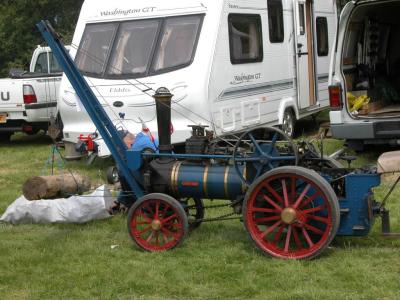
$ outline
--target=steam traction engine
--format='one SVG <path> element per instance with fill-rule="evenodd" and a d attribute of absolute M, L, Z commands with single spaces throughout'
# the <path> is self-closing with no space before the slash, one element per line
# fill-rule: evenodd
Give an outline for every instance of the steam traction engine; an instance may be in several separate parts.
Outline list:
<path fill-rule="evenodd" d="M 280 258 L 308 259 L 318 256 L 331 242 L 336 235 L 367 235 L 375 216 L 386 212 L 383 207 L 374 201 L 371 188 L 380 185 L 380 177 L 375 170 L 354 170 L 338 167 L 337 162 L 321 155 L 308 142 L 301 142 L 296 145 L 282 132 L 275 128 L 256 129 L 244 133 L 233 143 L 229 140 L 220 139 L 214 140 L 204 126 L 192 126 L 193 135 L 186 142 L 185 151 L 175 153 L 170 141 L 171 105 L 172 96 L 166 88 L 159 88 L 154 95 L 157 113 L 159 144 L 159 154 L 146 149 L 140 152 L 127 149 L 111 121 L 49 24 L 43 21 L 37 25 L 77 93 L 81 101 L 113 155 L 119 169 L 126 179 L 136 199 L 128 214 L 128 230 L 132 239 L 140 248 L 150 251 L 160 251 L 174 248 L 182 242 L 190 229 L 197 227 L 204 219 L 204 205 L 202 199 L 228 199 L 234 212 L 217 219 L 230 219 L 233 214 L 241 216 L 246 229 L 253 243 L 267 255 Z"/>

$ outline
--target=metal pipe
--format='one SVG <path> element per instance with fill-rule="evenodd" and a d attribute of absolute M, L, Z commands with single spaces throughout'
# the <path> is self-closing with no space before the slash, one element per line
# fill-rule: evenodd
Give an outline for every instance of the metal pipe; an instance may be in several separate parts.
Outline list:
<path fill-rule="evenodd" d="M 171 138 L 171 100 L 173 96 L 167 88 L 161 86 L 156 92 L 153 97 L 156 103 L 156 108 L 158 129 L 159 147 L 159 153 L 169 153 L 172 151 Z"/>

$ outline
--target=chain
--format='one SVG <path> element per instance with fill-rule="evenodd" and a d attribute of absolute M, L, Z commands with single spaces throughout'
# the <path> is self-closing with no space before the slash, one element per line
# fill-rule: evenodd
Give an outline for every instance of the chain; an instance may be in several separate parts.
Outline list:
<path fill-rule="evenodd" d="M 200 223 L 218 221 L 231 220 L 235 219 L 239 219 L 242 217 L 240 216 L 231 217 L 237 214 L 233 212 L 231 213 L 230 213 L 219 216 L 213 218 L 199 219 L 192 220 L 193 223 Z M 214 209 L 226 207 L 232 207 L 232 208 L 237 204 L 239 204 L 243 202 L 243 200 L 237 200 L 227 204 L 223 204 L 213 205 L 203 206 L 204 211 L 205 210 L 210 209 Z M 187 210 L 192 208 L 196 209 L 196 205 L 190 205 L 192 206 L 187 206 Z"/>

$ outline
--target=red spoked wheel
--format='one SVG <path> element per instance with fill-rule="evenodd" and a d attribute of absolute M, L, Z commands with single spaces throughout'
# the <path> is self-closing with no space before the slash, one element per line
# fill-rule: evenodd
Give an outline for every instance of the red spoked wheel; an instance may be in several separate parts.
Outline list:
<path fill-rule="evenodd" d="M 244 216 L 244 223 L 249 234 L 254 243 L 266 254 L 273 257 L 287 259 L 309 259 L 314 258 L 323 252 L 326 247 L 331 243 L 337 232 L 340 220 L 340 211 L 338 201 L 334 191 L 327 181 L 314 171 L 300 167 L 281 167 L 268 172 L 253 183 L 246 194 L 243 212 Z"/>
<path fill-rule="evenodd" d="M 154 193 L 145 196 L 141 198 L 130 208 L 128 216 L 128 230 L 133 241 L 141 248 L 147 251 L 154 252 L 172 249 L 179 245 L 184 239 L 188 231 L 188 221 L 186 213 L 179 202 L 173 198 L 165 194 Z"/>

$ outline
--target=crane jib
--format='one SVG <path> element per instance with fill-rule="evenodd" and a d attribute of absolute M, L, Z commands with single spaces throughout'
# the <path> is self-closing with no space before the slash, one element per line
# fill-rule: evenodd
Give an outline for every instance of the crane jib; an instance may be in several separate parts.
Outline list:
<path fill-rule="evenodd" d="M 37 24 L 37 26 L 42 35 L 52 50 L 54 55 L 74 89 L 92 121 L 101 135 L 112 154 L 120 171 L 125 177 L 129 185 L 137 198 L 141 197 L 145 194 L 135 178 L 135 174 L 128 168 L 127 161 L 127 148 L 110 118 L 107 114 L 73 61 L 64 46 L 60 41 L 58 34 L 54 30 L 49 22 L 43 20 Z"/>

